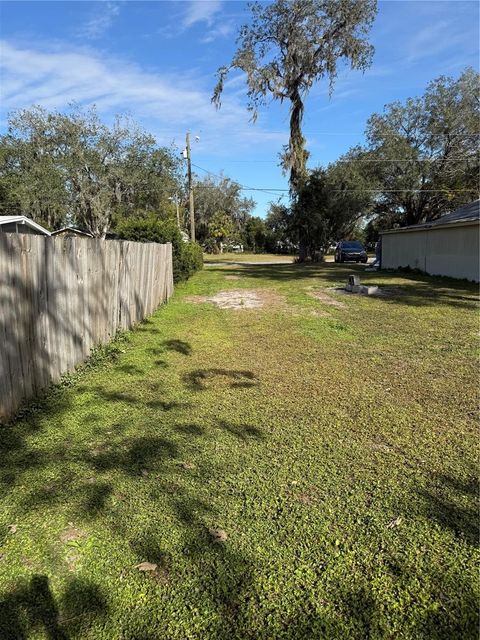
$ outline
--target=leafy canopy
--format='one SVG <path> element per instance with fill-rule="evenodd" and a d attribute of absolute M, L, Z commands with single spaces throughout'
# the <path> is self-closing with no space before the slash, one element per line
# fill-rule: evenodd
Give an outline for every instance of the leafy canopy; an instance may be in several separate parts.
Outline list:
<path fill-rule="evenodd" d="M 366 134 L 368 143 L 365 151 L 365 160 L 369 166 L 364 168 L 364 173 L 369 173 L 380 187 L 375 203 L 377 213 L 403 225 L 415 224 L 433 219 L 466 203 L 478 198 L 480 166 L 478 144 L 480 132 L 480 74 L 472 69 L 466 69 L 458 79 L 442 76 L 430 83 L 422 97 L 408 99 L 405 103 L 395 102 L 387 105 L 382 114 L 373 114 L 368 121 Z"/>
<path fill-rule="evenodd" d="M 213 102 L 219 107 L 228 72 L 235 69 L 245 73 L 248 90 L 248 107 L 255 121 L 259 107 L 266 104 L 268 99 L 290 102 L 290 141 L 283 155 L 284 170 L 290 171 L 290 182 L 293 192 L 297 192 L 300 184 L 306 175 L 307 154 L 301 128 L 304 109 L 304 100 L 315 82 L 326 77 L 332 92 L 340 60 L 350 63 L 351 69 L 366 69 L 371 62 L 373 47 L 367 42 L 366 37 L 376 14 L 376 0 L 277 0 L 267 5 L 255 1 L 251 6 L 252 18 L 250 23 L 241 27 L 238 39 L 238 48 L 229 66 L 221 66 L 217 73 L 218 81 L 213 94 Z"/>
<path fill-rule="evenodd" d="M 15 113 L 10 119 L 7 134 L 0 138 L 0 209 L 4 212 L 22 213 L 54 229 L 67 223 L 83 226 L 96 236 L 104 236 L 115 213 L 131 214 L 137 209 L 157 210 L 168 201 L 167 197 L 181 187 L 180 163 L 171 149 L 157 147 L 154 139 L 128 118 L 116 117 L 111 127 L 100 121 L 95 109 L 84 111 L 74 106 L 68 113 L 50 112 L 38 106 Z"/>
<path fill-rule="evenodd" d="M 197 238 L 199 243 L 207 243 L 212 249 L 217 250 L 220 242 L 237 241 L 246 224 L 255 205 L 255 200 L 243 197 L 241 187 L 238 183 L 223 175 L 217 177 L 209 175 L 202 180 L 195 180 L 195 207 Z M 209 239 L 214 241 L 208 243 Z"/>

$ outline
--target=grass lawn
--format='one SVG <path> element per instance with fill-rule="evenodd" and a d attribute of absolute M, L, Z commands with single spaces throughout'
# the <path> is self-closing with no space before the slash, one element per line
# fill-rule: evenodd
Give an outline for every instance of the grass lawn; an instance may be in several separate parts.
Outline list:
<path fill-rule="evenodd" d="M 120 342 L 118 357 L 84 371 L 13 425 L 2 427 L 0 443 L 0 638 L 149 640 L 158 639 L 384 639 L 478 638 L 477 462 L 477 348 L 478 310 L 475 286 L 427 277 L 364 273 L 362 266 L 326 264 L 314 266 L 276 265 L 209 267 L 178 288 L 172 301 Z M 388 298 L 344 296 L 326 289 L 341 283 L 354 271 L 362 272 L 362 281 L 390 286 Z M 205 300 L 218 292 L 253 289 L 264 308 L 223 309 Z"/>
<path fill-rule="evenodd" d="M 255 262 L 259 263 L 266 262 L 275 262 L 292 263 L 295 257 L 291 255 L 275 254 L 265 254 L 243 253 L 224 253 L 222 254 L 203 254 L 205 264 L 212 263 L 245 262 Z"/>

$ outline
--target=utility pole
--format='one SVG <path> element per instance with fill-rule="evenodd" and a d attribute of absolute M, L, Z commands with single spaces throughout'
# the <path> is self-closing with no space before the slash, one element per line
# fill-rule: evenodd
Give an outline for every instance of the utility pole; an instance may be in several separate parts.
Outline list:
<path fill-rule="evenodd" d="M 180 230 L 181 230 L 180 218 L 179 209 L 179 205 L 178 192 L 175 192 L 175 193 L 174 197 L 170 197 L 168 198 L 170 201 L 174 201 L 176 206 L 176 211 L 177 225 Z"/>
<path fill-rule="evenodd" d="M 175 196 L 176 212 L 177 222 L 178 228 L 181 229 L 180 220 L 179 209 L 179 205 L 178 194 L 176 191 Z"/>
<path fill-rule="evenodd" d="M 195 230 L 194 207 L 194 199 L 192 179 L 191 160 L 190 137 L 190 132 L 186 132 L 186 144 L 187 166 L 187 175 L 188 183 L 189 201 L 190 223 L 190 240 L 195 243 Z"/>

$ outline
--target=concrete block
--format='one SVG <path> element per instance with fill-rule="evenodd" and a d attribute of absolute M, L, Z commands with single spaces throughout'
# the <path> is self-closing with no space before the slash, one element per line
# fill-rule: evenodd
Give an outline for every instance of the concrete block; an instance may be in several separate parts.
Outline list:
<path fill-rule="evenodd" d="M 362 285 L 360 288 L 360 293 L 363 295 L 373 295 L 377 293 L 378 293 L 378 286 L 372 286 Z"/>
<path fill-rule="evenodd" d="M 359 293 L 361 288 L 361 285 L 357 285 L 351 284 L 350 283 L 346 285 L 345 290 L 352 293 Z"/>

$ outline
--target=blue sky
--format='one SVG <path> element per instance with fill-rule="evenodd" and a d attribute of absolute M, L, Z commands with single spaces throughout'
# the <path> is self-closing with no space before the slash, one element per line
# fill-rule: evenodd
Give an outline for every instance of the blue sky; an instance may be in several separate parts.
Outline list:
<path fill-rule="evenodd" d="M 209 103 L 218 66 L 229 62 L 235 49 L 235 33 L 248 18 L 247 3 L 216 0 L 182 1 L 175 2 L 135 1 L 73 2 L 0 2 L 1 71 L 0 80 L 0 127 L 6 127 L 7 112 L 35 104 L 62 111 L 72 100 L 87 105 L 96 104 L 101 117 L 110 122 L 113 114 L 128 112 L 163 144 L 176 143 L 181 150 L 187 128 L 201 139 L 192 146 L 193 163 L 216 174 L 222 171 L 245 186 L 270 189 L 287 189 L 287 183 L 278 165 L 278 153 L 288 139 L 288 105 L 270 104 L 253 125 L 245 108 L 244 84 L 241 75 L 233 75 L 228 83 L 220 112 Z M 362 139 L 366 121 L 371 113 L 381 111 L 386 103 L 421 94 L 429 81 L 443 74 L 457 77 L 466 66 L 479 67 L 479 3 L 475 1 L 389 1 L 379 1 L 379 12 L 370 36 L 376 50 L 372 67 L 364 74 L 341 69 L 332 98 L 324 81 L 316 85 L 307 102 L 304 126 L 312 167 L 332 161 Z M 264 216 L 273 195 L 246 190 L 257 201 L 256 214 Z"/>

